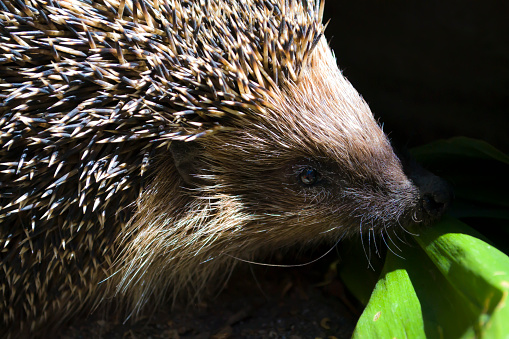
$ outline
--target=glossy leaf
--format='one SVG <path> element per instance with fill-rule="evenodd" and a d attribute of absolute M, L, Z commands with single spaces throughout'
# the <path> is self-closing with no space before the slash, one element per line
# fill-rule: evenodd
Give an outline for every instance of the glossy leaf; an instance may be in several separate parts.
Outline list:
<path fill-rule="evenodd" d="M 421 232 L 416 238 L 417 244 L 404 250 L 404 259 L 388 253 L 384 268 L 367 306 L 358 323 L 353 338 L 417 338 L 421 337 L 438 338 L 509 337 L 509 326 L 505 323 L 509 316 L 509 310 L 506 301 L 509 290 L 509 257 L 478 238 L 478 233 L 456 219 L 448 218 L 438 224 Z"/>
<path fill-rule="evenodd" d="M 412 155 L 419 161 L 425 162 L 430 160 L 434 160 L 440 158 L 468 158 L 489 159 L 493 159 L 509 165 L 509 156 L 488 143 L 484 141 L 465 137 L 456 137 L 445 140 L 440 140 L 412 149 Z"/>

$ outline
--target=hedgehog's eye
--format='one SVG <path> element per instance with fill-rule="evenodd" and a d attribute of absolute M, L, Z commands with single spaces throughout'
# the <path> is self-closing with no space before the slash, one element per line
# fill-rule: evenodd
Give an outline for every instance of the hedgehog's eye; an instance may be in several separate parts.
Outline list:
<path fill-rule="evenodd" d="M 313 168 L 304 168 L 299 174 L 299 180 L 305 185 L 311 186 L 312 185 L 316 184 L 321 178 L 321 177 L 317 170 Z"/>

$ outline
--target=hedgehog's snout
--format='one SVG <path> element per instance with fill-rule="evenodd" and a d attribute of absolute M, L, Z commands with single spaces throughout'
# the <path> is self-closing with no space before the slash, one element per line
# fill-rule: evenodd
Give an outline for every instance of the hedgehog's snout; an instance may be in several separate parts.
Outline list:
<path fill-rule="evenodd" d="M 447 181 L 425 169 L 419 164 L 407 153 L 403 151 L 399 156 L 404 171 L 407 177 L 413 184 L 417 190 L 415 193 L 417 211 L 414 212 L 414 220 L 418 222 L 423 222 L 427 224 L 435 222 L 443 215 L 450 205 L 453 198 L 453 193 L 452 188 Z"/>
<path fill-rule="evenodd" d="M 433 190 L 426 192 L 421 192 L 421 202 L 423 210 L 431 217 L 436 218 L 440 217 L 445 211 L 448 207 L 451 201 L 452 197 L 452 192 L 450 188 L 447 184 L 441 184 Z"/>
<path fill-rule="evenodd" d="M 450 185 L 443 179 L 425 170 L 421 170 L 419 176 L 412 178 L 418 188 L 420 193 L 420 206 L 426 220 L 434 221 L 440 218 L 450 205 L 453 194 Z"/>

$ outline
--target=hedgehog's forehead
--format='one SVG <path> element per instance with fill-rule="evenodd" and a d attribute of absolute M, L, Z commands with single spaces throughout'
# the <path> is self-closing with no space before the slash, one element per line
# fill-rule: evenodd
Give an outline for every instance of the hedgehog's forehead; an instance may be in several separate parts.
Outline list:
<path fill-rule="evenodd" d="M 271 103 L 274 108 L 272 112 L 272 125 L 284 134 L 286 140 L 298 147 L 308 148 L 310 152 L 318 152 L 328 156 L 344 160 L 348 158 L 369 158 L 392 155 L 392 149 L 385 135 L 374 119 L 369 107 L 355 89 L 343 76 L 336 65 L 335 60 L 324 39 L 318 45 L 309 64 L 302 72 L 298 82 L 290 83 L 275 96 Z"/>
<path fill-rule="evenodd" d="M 395 157 L 390 144 L 387 138 L 371 116 L 365 113 L 360 113 L 331 105 L 325 107 L 318 103 L 313 107 L 305 107 L 299 106 L 285 108 L 285 112 L 273 113 L 279 117 L 272 122 L 271 140 L 275 147 L 288 150 L 288 157 L 300 157 L 322 159 L 327 159 L 348 167 L 356 166 L 373 162 L 392 162 L 391 158 Z"/>

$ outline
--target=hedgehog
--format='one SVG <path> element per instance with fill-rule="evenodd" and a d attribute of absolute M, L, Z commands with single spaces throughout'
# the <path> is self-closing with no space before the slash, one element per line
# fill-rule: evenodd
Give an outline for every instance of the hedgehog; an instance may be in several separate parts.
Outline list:
<path fill-rule="evenodd" d="M 341 237 L 365 234 L 392 242 L 399 230 L 413 224 L 426 225 L 440 217 L 450 200 L 444 181 L 419 167 L 403 165 L 363 98 L 343 76 L 324 37 L 323 0 L 8 0 L 0 2 L 0 292 L 0 319 L 5 337 L 34 336 L 112 301 L 132 314 L 180 295 L 198 297 L 211 280 L 229 272 L 239 263 L 292 247 L 311 247 L 321 243 L 336 244 Z"/>

